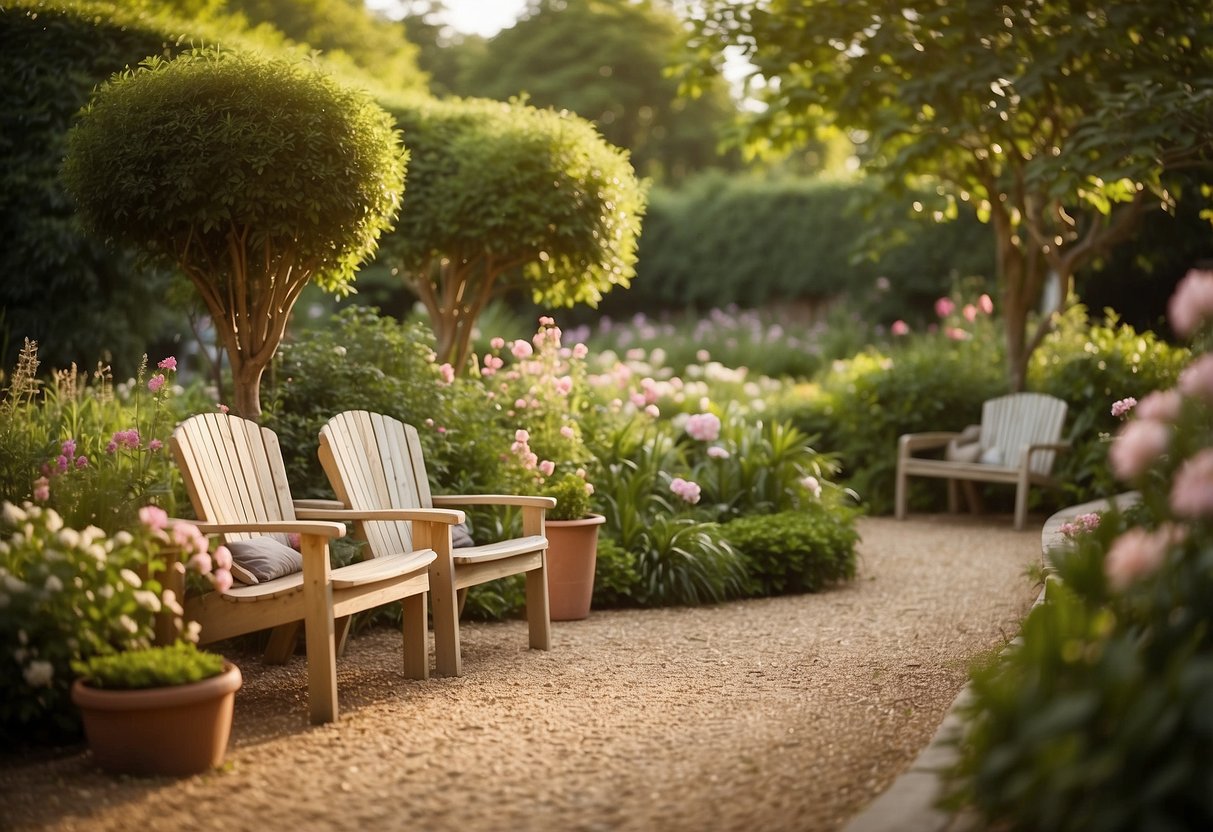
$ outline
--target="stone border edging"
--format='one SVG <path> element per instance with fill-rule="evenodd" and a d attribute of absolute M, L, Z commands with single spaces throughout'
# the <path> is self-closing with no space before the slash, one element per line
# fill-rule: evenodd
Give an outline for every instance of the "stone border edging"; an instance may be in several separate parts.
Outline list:
<path fill-rule="evenodd" d="M 959 693 L 932 739 L 906 771 L 897 777 L 891 786 L 844 826 L 842 832 L 965 832 L 976 828 L 972 818 L 964 813 L 954 814 L 938 809 L 935 804 L 943 792 L 939 773 L 956 762 L 955 744 L 964 725 L 959 713 L 971 694 L 967 684 Z M 1048 518 L 1041 530 L 1041 557 L 1046 576 L 1053 571 L 1048 552 L 1064 540 L 1060 527 L 1080 515 L 1113 507 L 1124 508 L 1137 502 L 1140 496 L 1137 492 L 1126 492 L 1106 499 L 1100 499 L 1062 509 Z M 1044 596 L 1043 588 L 1033 605 L 1042 603 Z"/>

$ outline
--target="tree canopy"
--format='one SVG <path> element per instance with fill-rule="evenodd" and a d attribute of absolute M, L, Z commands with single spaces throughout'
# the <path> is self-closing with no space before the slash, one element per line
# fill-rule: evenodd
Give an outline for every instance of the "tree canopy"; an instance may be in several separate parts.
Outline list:
<path fill-rule="evenodd" d="M 397 227 L 383 242 L 381 258 L 401 275 L 429 312 L 440 359 L 462 365 L 477 316 L 489 299 L 515 286 L 530 291 L 535 301 L 557 306 L 596 302 L 615 286 L 627 286 L 632 276 L 645 195 L 624 152 L 606 143 L 588 122 L 573 115 L 524 105 L 472 99 L 418 100 L 389 105 L 409 150 L 409 189 Z"/>
<path fill-rule="evenodd" d="M 378 238 L 397 213 L 403 186 L 404 155 L 389 116 L 368 97 L 299 62 L 198 48 L 169 61 L 150 59 L 139 69 L 117 75 L 98 90 L 70 132 L 63 177 L 84 222 L 97 236 L 141 250 L 150 261 L 178 266 L 198 289 L 217 327 L 232 366 L 237 411 L 253 419 L 259 415 L 259 380 L 281 339 L 291 309 L 305 285 L 313 280 L 329 291 L 346 290 L 358 265 L 374 251 Z"/>
<path fill-rule="evenodd" d="M 956 201 L 971 202 L 993 230 L 1008 343 L 1009 379 L 1014 388 L 1023 384 L 1027 358 L 1047 330 L 1047 315 L 1033 332 L 1028 324 L 1051 274 L 1060 281 L 1063 304 L 1074 272 L 1125 238 L 1145 211 L 1172 206 L 1180 177 L 1202 169 L 1203 183 L 1213 182 L 1213 6 L 1202 0 L 1162 0 L 1149 4 L 1123 0 L 1029 0 L 1015 4 L 926 0 L 765 0 L 761 2 L 710 1 L 702 3 L 691 44 L 698 57 L 689 80 L 720 66 L 725 47 L 739 47 L 754 65 L 752 93 L 767 106 L 751 123 L 751 135 L 794 144 L 822 124 L 843 127 L 856 140 L 866 171 L 896 190 L 924 180 L 935 184 L 937 203 L 920 205 L 941 220 L 953 214 Z"/>

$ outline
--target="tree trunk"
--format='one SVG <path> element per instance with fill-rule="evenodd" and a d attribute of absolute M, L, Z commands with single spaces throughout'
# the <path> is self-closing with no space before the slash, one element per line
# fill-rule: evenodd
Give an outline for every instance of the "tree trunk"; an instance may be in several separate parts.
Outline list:
<path fill-rule="evenodd" d="M 260 384 L 266 365 L 255 366 L 250 362 L 241 361 L 239 367 L 233 359 L 232 366 L 234 397 L 234 405 L 233 409 L 238 415 L 256 422 L 260 422 L 261 408 L 259 394 Z"/>

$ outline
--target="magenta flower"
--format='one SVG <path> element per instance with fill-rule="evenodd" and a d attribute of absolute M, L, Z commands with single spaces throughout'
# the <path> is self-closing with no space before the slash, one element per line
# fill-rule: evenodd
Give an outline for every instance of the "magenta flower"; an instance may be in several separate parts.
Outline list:
<path fill-rule="evenodd" d="M 164 386 L 166 379 L 162 373 L 159 373 L 150 378 L 147 384 L 148 389 L 153 393 L 157 392 Z"/>
<path fill-rule="evenodd" d="M 955 304 L 950 298 L 942 297 L 936 300 L 934 307 L 937 316 L 941 318 L 945 318 L 955 310 Z"/>
<path fill-rule="evenodd" d="M 89 461 L 87 455 L 79 455 L 74 461 L 74 466 L 78 469 L 83 469 L 88 467 Z"/>
<path fill-rule="evenodd" d="M 67 457 L 71 457 L 74 456 L 77 445 L 74 439 L 69 439 L 62 442 L 61 447 L 61 454 Z"/>
<path fill-rule="evenodd" d="M 1163 423 L 1151 420 L 1137 419 L 1126 424 L 1113 441 L 1109 453 L 1109 461 L 1116 477 L 1123 481 L 1134 479 L 1141 474 L 1167 449 L 1170 439 L 1170 429 Z"/>
<path fill-rule="evenodd" d="M 1137 404 L 1137 400 L 1132 397 L 1127 397 L 1113 403 L 1111 407 L 1111 416 L 1119 418 L 1125 415 L 1133 409 Z"/>
<path fill-rule="evenodd" d="M 1199 270 L 1193 269 L 1180 281 L 1168 303 L 1168 317 L 1174 331 L 1182 337 L 1189 337 L 1195 333 L 1203 323 L 1213 317 L 1213 271 Z"/>
<path fill-rule="evenodd" d="M 1213 514 L 1213 448 L 1205 448 L 1184 462 L 1174 476 L 1170 498 L 1171 509 L 1177 516 L 1194 519 Z"/>
<path fill-rule="evenodd" d="M 157 363 L 157 368 L 168 371 L 176 371 L 177 367 L 177 361 L 174 356 L 169 356 Z"/>
<path fill-rule="evenodd" d="M 211 573 L 213 568 L 213 562 L 209 553 L 203 552 L 196 552 L 187 560 L 187 569 L 196 573 L 204 575 Z"/>
<path fill-rule="evenodd" d="M 67 471 L 69 466 L 69 459 L 64 455 L 59 455 L 56 461 L 56 464 L 58 473 L 63 473 Z"/>
<path fill-rule="evenodd" d="M 149 442 L 148 449 L 152 452 L 157 452 L 163 447 L 163 443 L 158 439 L 153 439 Z"/>
<path fill-rule="evenodd" d="M 900 319 L 893 322 L 890 329 L 892 335 L 899 337 L 908 335 L 910 331 L 908 324 L 903 320 Z"/>
<path fill-rule="evenodd" d="M 719 438 L 721 427 L 721 421 L 716 415 L 710 412 L 705 412 L 692 415 L 687 419 L 685 428 L 688 435 L 697 441 L 714 442 Z"/>
<path fill-rule="evenodd" d="M 105 454 L 111 455 L 115 453 L 118 447 L 118 443 L 112 439 L 107 444 L 105 448 Z"/>

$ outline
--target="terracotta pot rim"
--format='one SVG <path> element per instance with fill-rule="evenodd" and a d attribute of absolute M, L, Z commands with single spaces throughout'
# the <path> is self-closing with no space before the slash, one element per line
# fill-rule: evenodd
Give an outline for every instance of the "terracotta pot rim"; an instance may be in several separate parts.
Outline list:
<path fill-rule="evenodd" d="M 605 523 L 606 519 L 605 515 L 591 513 L 585 517 L 569 520 L 557 520 L 549 519 L 545 520 L 545 525 L 570 526 L 586 526 L 599 525 Z"/>
<path fill-rule="evenodd" d="M 92 687 L 79 677 L 72 683 L 71 698 L 76 706 L 109 711 L 121 711 L 142 710 L 151 707 L 163 707 L 167 704 L 182 705 L 208 700 L 234 692 L 242 686 L 242 676 L 238 666 L 225 660 L 223 673 L 192 683 L 144 689 L 105 689 Z"/>

